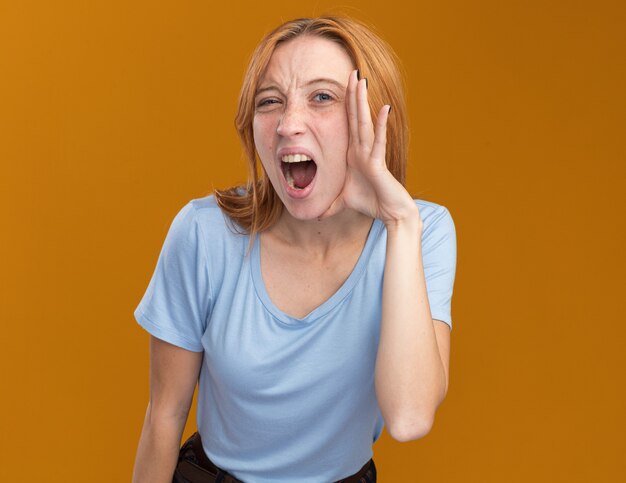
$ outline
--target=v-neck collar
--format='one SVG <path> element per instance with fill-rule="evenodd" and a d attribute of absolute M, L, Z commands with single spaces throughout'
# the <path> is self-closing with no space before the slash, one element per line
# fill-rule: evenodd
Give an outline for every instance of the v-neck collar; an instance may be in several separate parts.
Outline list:
<path fill-rule="evenodd" d="M 291 326 L 297 326 L 308 325 L 322 317 L 335 308 L 352 290 L 363 274 L 372 251 L 375 242 L 384 226 L 380 220 L 375 219 L 368 233 L 367 240 L 355 265 L 349 276 L 336 292 L 302 319 L 288 315 L 277 307 L 270 298 L 262 276 L 260 254 L 260 234 L 256 234 L 251 254 L 251 269 L 253 282 L 257 295 L 267 310 L 281 323 Z"/>

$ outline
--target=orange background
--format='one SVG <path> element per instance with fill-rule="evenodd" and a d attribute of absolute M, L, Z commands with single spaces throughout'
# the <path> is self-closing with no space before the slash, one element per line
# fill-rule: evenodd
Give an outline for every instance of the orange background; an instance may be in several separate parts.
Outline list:
<path fill-rule="evenodd" d="M 374 24 L 399 54 L 407 71 L 412 141 L 408 187 L 415 194 L 448 207 L 457 223 L 458 268 L 454 299 L 450 390 L 431 433 L 422 440 L 399 445 L 386 436 L 374 446 L 382 482 L 613 482 L 626 475 L 625 319 L 623 310 L 625 257 L 626 9 L 622 1 L 344 1 L 342 11 Z M 0 198 L 1 222 L 0 481 L 100 482 L 129 481 L 148 394 L 148 337 L 131 316 L 147 285 L 170 221 L 187 200 L 244 180 L 244 168 L 233 123 L 237 95 L 247 58 L 262 35 L 283 20 L 328 12 L 334 1 L 284 2 L 133 1 L 0 2 Z"/>

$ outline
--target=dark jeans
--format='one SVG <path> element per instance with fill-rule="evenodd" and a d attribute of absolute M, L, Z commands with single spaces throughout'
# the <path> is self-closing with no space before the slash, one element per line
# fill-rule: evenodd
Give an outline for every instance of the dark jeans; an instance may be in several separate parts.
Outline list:
<path fill-rule="evenodd" d="M 244 483 L 233 476 L 217 467 L 211 462 L 202 449 L 202 445 L 199 433 L 194 433 L 182 446 L 179 454 L 178 463 L 174 474 L 173 483 Z M 360 471 L 355 474 L 335 483 L 376 483 L 376 468 L 373 460 L 369 460 Z"/>

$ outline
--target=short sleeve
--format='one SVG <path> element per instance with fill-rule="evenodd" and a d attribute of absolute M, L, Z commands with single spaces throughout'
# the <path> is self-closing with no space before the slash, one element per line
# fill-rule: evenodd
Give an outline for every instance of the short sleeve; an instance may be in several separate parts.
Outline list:
<path fill-rule="evenodd" d="M 158 259 L 155 270 L 144 295 L 134 313 L 137 322 L 152 335 L 165 341 L 191 351 L 199 352 L 203 350 L 201 338 L 206 328 L 211 297 L 208 265 L 206 248 L 193 204 L 189 203 L 175 217 L 170 227 Z"/>
<path fill-rule="evenodd" d="M 440 320 L 452 327 L 451 310 L 451 304 L 456 268 L 456 234 L 453 220 L 448 210 L 442 206 L 438 206 L 437 210 L 429 216 L 433 217 L 425 227 L 422 239 L 422 251 L 426 283 L 429 303 L 433 320 Z"/>

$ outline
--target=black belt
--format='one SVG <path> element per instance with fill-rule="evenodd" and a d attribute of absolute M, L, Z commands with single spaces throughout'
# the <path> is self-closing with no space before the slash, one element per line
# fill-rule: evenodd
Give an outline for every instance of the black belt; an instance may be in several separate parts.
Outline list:
<path fill-rule="evenodd" d="M 187 441 L 181 450 L 181 457 L 177 465 L 173 483 L 199 483 L 203 482 L 210 483 L 245 483 L 225 471 L 216 466 L 206 455 L 203 449 L 200 435 L 196 432 Z M 375 483 L 376 479 L 376 469 L 373 460 L 370 459 L 358 472 L 350 476 L 335 483 Z M 192 450 L 198 464 L 188 459 L 183 459 L 183 453 L 186 448 Z"/>

